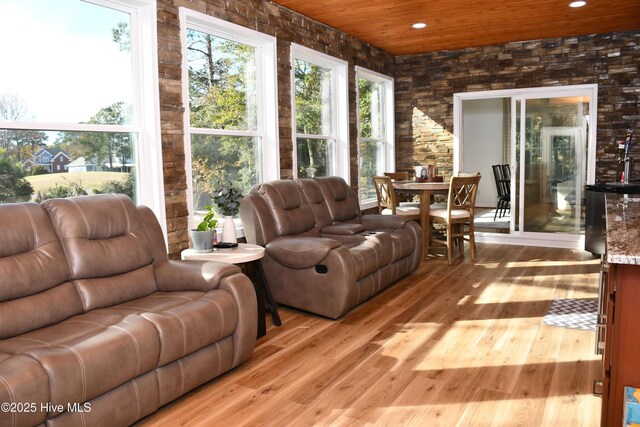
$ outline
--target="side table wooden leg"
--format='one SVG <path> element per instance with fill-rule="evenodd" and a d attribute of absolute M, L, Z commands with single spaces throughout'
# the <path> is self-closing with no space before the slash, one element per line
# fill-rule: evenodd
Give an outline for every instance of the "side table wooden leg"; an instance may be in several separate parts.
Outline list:
<path fill-rule="evenodd" d="M 258 274 L 263 284 L 265 296 L 265 301 L 267 309 L 271 315 L 273 324 L 276 326 L 281 326 L 281 320 L 277 310 L 277 305 L 273 298 L 265 275 L 262 267 L 260 261 L 257 261 Z"/>

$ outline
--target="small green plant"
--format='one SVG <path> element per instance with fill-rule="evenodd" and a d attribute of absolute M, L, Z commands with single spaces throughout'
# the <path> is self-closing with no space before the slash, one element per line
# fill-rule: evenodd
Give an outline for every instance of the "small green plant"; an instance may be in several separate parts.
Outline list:
<path fill-rule="evenodd" d="M 215 186 L 213 199 L 223 216 L 235 216 L 239 213 L 240 200 L 244 197 L 241 193 L 234 185 L 232 181 L 220 181 Z"/>
<path fill-rule="evenodd" d="M 212 206 L 209 205 L 205 206 L 206 211 L 207 211 L 202 221 L 198 224 L 197 229 L 199 231 L 203 231 L 214 230 L 217 224 L 217 220 L 214 218 L 214 214 Z"/>

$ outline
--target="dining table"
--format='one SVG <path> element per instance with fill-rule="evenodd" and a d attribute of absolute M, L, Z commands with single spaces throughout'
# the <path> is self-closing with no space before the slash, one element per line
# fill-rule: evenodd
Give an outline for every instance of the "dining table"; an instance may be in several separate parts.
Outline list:
<path fill-rule="evenodd" d="M 449 190 L 449 182 L 425 182 L 409 180 L 407 181 L 393 181 L 392 184 L 395 192 L 399 193 L 420 195 L 420 223 L 423 234 L 423 259 L 427 259 L 429 252 L 429 246 L 431 234 L 430 219 L 430 202 L 432 194 L 447 194 Z"/>

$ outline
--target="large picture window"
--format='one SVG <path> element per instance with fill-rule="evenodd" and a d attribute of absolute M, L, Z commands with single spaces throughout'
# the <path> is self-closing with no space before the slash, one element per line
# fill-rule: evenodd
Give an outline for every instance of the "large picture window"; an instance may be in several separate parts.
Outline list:
<path fill-rule="evenodd" d="M 394 136 L 394 127 L 393 80 L 386 76 L 365 69 L 360 67 L 356 67 L 358 106 L 358 156 L 359 196 L 362 207 L 372 207 L 376 202 L 376 191 L 371 177 L 395 170 Z"/>
<path fill-rule="evenodd" d="M 137 202 L 150 205 L 164 225 L 164 198 L 162 186 L 157 87 L 158 83 L 155 55 L 148 53 L 155 51 L 155 1 L 99 1 L 61 0 L 54 2 L 27 0 L 3 0 L 0 4 L 0 53 L 15 65 L 0 67 L 0 165 L 4 176 L 10 176 L 2 187 L 0 202 L 40 200 L 52 197 L 109 192 L 126 193 Z"/>
<path fill-rule="evenodd" d="M 183 26 L 183 39 L 187 73 L 185 93 L 188 98 L 188 113 L 185 120 L 188 125 L 187 140 L 187 172 L 189 176 L 192 218 L 200 216 L 207 205 L 212 205 L 212 197 L 217 183 L 221 181 L 231 181 L 245 194 L 253 184 L 279 178 L 279 167 L 277 138 L 275 70 L 275 38 L 187 9 L 180 9 Z"/>
<path fill-rule="evenodd" d="M 293 44 L 291 48 L 292 54 L 294 128 L 295 142 L 295 177 L 305 177 L 338 175 L 349 181 L 348 121 L 347 78 L 347 64 L 343 61 L 298 45 Z"/>

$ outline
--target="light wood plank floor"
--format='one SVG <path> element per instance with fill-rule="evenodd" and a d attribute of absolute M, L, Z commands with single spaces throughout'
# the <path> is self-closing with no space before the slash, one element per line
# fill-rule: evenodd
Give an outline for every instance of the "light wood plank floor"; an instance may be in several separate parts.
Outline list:
<path fill-rule="evenodd" d="M 283 327 L 269 327 L 267 335 L 259 340 L 252 358 L 241 367 L 201 387 L 142 421 L 143 426 L 240 426 L 371 425 L 464 426 L 599 426 L 600 399 L 591 395 L 592 381 L 598 377 L 600 357 L 593 354 L 594 332 L 542 325 L 542 318 L 555 298 L 597 298 L 598 261 L 584 251 L 483 244 L 478 245 L 478 263 L 470 263 L 468 249 L 464 262 L 449 267 L 445 258 L 424 261 L 416 272 L 355 309 L 337 322 L 282 307 Z"/>

